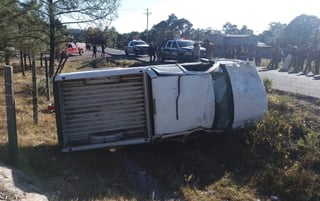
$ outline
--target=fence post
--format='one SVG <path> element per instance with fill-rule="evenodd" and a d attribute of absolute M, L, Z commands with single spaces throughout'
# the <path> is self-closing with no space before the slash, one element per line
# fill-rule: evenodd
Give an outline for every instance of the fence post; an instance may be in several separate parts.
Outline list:
<path fill-rule="evenodd" d="M 32 92 L 33 98 L 33 122 L 36 124 L 38 124 L 38 94 L 37 81 L 37 77 L 36 75 L 37 73 L 35 61 L 33 58 L 32 63 L 32 78 L 33 88 Z"/>
<path fill-rule="evenodd" d="M 12 66 L 5 66 L 4 69 L 5 90 L 6 107 L 7 117 L 8 142 L 9 146 L 9 154 L 14 156 L 17 155 L 18 151 L 17 133 L 16 122 L 15 99 L 14 101 L 13 79 L 12 78 L 13 74 L 13 70 Z"/>

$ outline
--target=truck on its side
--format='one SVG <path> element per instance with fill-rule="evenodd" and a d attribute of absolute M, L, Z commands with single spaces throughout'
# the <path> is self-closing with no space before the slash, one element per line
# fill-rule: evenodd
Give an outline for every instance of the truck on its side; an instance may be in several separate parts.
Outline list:
<path fill-rule="evenodd" d="M 64 51 L 67 55 L 82 55 L 86 50 L 86 45 L 85 43 L 73 42 L 67 42 Z"/>
<path fill-rule="evenodd" d="M 246 61 L 219 59 L 213 63 L 195 63 L 171 64 L 129 68 L 115 68 L 59 74 L 54 78 L 54 102 L 59 145 L 63 152 L 102 148 L 113 148 L 138 144 L 152 143 L 172 139 L 183 139 L 188 136 L 201 135 L 205 133 L 212 134 L 249 125 L 262 119 L 267 109 L 267 100 L 265 88 L 254 64 Z"/>

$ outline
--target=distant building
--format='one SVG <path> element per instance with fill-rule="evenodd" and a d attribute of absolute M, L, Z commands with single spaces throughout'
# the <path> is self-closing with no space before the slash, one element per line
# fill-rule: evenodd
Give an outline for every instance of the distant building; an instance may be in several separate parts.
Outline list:
<path fill-rule="evenodd" d="M 251 58 L 254 53 L 256 49 L 256 48 L 260 48 L 264 52 L 263 56 L 267 56 L 268 55 L 269 47 L 271 47 L 264 44 L 263 44 L 258 41 L 258 37 L 254 35 L 226 34 L 214 34 L 211 40 L 215 45 L 215 56 L 220 57 L 233 58 L 242 59 L 246 59 Z"/>
<path fill-rule="evenodd" d="M 253 35 L 239 35 L 241 34 L 234 35 L 218 34 L 214 34 L 212 40 L 216 45 L 233 46 L 244 46 L 242 45 L 249 46 L 256 46 L 258 42 L 258 40 L 257 36 Z"/>

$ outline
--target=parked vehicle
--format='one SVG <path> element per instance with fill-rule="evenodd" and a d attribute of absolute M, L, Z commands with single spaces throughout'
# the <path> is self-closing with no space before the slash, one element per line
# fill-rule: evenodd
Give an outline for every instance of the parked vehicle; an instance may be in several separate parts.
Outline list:
<path fill-rule="evenodd" d="M 85 52 L 86 48 L 86 44 L 85 43 L 81 43 L 77 42 L 76 43 L 72 42 L 68 42 L 67 44 L 66 42 L 66 47 L 64 51 L 65 51 L 67 55 L 81 55 Z"/>
<path fill-rule="evenodd" d="M 102 148 L 114 148 L 137 144 L 151 143 L 171 139 L 178 139 L 205 132 L 210 134 L 246 126 L 263 118 L 267 107 L 267 101 L 265 89 L 254 64 L 246 61 L 219 59 L 214 64 L 208 63 L 191 63 L 149 66 L 145 67 L 108 69 L 97 70 L 59 74 L 54 78 L 54 91 L 56 118 L 59 144 L 63 152 Z"/>
<path fill-rule="evenodd" d="M 169 60 L 175 60 L 179 62 L 179 63 L 191 61 L 193 60 L 192 53 L 193 48 L 195 42 L 191 40 L 179 39 L 171 39 L 166 42 L 164 47 L 161 48 L 160 52 L 162 60 L 162 61 Z M 204 58 L 206 53 L 206 49 L 204 47 L 200 47 L 200 57 Z"/>
<path fill-rule="evenodd" d="M 128 44 L 124 49 L 126 55 L 129 56 L 131 54 L 135 55 L 135 56 L 147 54 L 149 49 L 149 46 L 145 41 L 141 40 L 131 40 Z"/>

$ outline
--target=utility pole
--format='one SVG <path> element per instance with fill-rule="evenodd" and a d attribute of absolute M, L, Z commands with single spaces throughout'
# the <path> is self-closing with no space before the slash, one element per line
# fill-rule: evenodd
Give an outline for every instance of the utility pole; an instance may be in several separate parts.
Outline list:
<path fill-rule="evenodd" d="M 147 42 L 149 39 L 149 35 L 148 31 L 150 30 L 148 30 L 149 24 L 149 15 L 153 14 L 151 12 L 150 13 L 148 8 L 146 13 L 145 13 L 147 17 Z"/>

